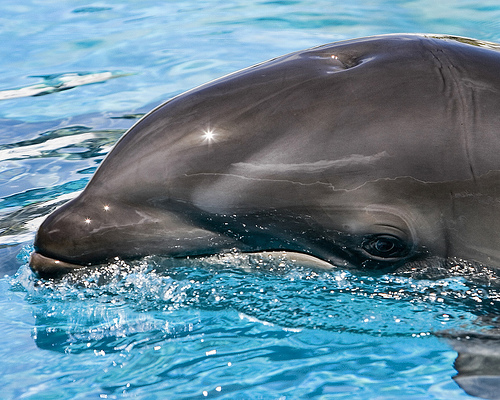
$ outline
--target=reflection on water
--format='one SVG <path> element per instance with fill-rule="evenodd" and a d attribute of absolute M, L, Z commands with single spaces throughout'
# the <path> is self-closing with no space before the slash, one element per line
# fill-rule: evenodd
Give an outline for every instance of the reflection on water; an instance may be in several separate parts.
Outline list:
<path fill-rule="evenodd" d="M 69 73 L 40 76 L 34 76 L 31 78 L 42 78 L 44 82 L 15 89 L 0 90 L 0 100 L 6 100 L 24 97 L 36 96 L 40 96 L 58 92 L 71 89 L 79 86 L 105 82 L 107 80 L 130 75 L 125 73 L 117 72 L 100 72 L 96 73 Z"/>
<path fill-rule="evenodd" d="M 124 129 L 94 130 L 91 128 L 83 126 L 68 126 L 63 128 L 52 131 L 44 132 L 36 138 L 7 144 L 0 145 L 0 161 L 15 160 L 31 158 L 39 158 L 58 157 L 67 159 L 76 158 L 91 158 L 105 155 L 120 136 L 124 133 Z"/>
<path fill-rule="evenodd" d="M 101 329 L 115 331 L 107 325 L 116 323 L 114 309 L 120 313 L 124 307 L 138 313 L 149 311 L 171 312 L 183 309 L 232 310 L 257 320 L 291 329 L 325 329 L 331 331 L 362 333 L 379 336 L 407 336 L 427 334 L 443 330 L 472 329 L 476 326 L 489 327 L 480 316 L 486 316 L 498 311 L 500 303 L 500 287 L 485 286 L 457 278 L 431 280 L 415 279 L 410 276 L 352 274 L 344 270 L 318 271 L 302 267 L 288 258 L 268 255 L 232 253 L 234 254 L 182 260 L 156 257 L 149 257 L 133 263 L 117 261 L 102 268 L 89 268 L 67 275 L 61 280 L 38 281 L 27 270 L 21 271 L 15 282 L 28 293 L 28 299 L 37 303 L 39 298 L 59 303 L 58 310 L 48 313 L 42 305 L 38 317 L 46 319 L 48 315 L 63 319 L 70 318 L 69 325 L 87 324 L 97 312 L 112 312 Z M 75 307 L 83 307 L 78 312 L 68 311 Z M 96 321 L 105 322 L 99 317 Z"/>
<path fill-rule="evenodd" d="M 436 375 L 449 373 L 444 366 L 450 365 L 455 353 L 450 351 L 440 366 L 435 364 L 435 352 L 440 345 L 437 337 L 445 337 L 453 342 L 464 332 L 486 332 L 496 328 L 498 321 L 489 319 L 490 312 L 498 311 L 500 296 L 498 288 L 473 284 L 458 278 L 426 280 L 388 275 L 359 275 L 343 270 L 317 271 L 302 267 L 284 258 L 233 253 L 229 255 L 189 260 L 179 260 L 151 257 L 132 263 L 117 261 L 102 269 L 90 269 L 67 275 L 61 281 L 37 280 L 25 265 L 11 281 L 12 291 L 24 293 L 33 310 L 36 323 L 31 334 L 37 347 L 69 357 L 83 356 L 105 369 L 102 378 L 106 394 L 131 393 L 139 395 L 145 390 L 168 390 L 183 396 L 182 391 L 201 397 L 202 391 L 214 393 L 219 385 L 225 393 L 246 393 L 267 388 L 295 396 L 297 389 L 306 396 L 353 392 L 368 396 L 383 388 L 389 397 L 412 382 L 407 394 L 421 395 L 429 390 L 424 371 L 431 364 Z M 443 398 L 459 396 L 461 391 L 450 382 L 432 390 L 443 390 Z M 208 372 L 217 386 L 206 385 L 204 377 Z M 402 380 L 401 371 L 407 371 L 413 378 Z M 423 393 L 415 388 L 415 382 L 420 380 Z M 133 373 L 139 364 L 141 373 Z"/>

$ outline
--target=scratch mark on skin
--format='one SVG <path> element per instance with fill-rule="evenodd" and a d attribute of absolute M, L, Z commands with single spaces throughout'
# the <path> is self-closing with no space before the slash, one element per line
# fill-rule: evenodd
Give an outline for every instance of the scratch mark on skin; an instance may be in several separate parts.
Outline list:
<path fill-rule="evenodd" d="M 371 156 L 365 156 L 356 154 L 337 160 L 324 160 L 308 163 L 284 163 L 270 164 L 264 163 L 260 164 L 239 162 L 231 165 L 239 169 L 243 169 L 249 173 L 260 173 L 270 171 L 274 173 L 293 172 L 298 172 L 313 173 L 322 172 L 328 169 L 338 169 L 355 166 L 370 166 L 382 159 L 389 157 L 388 152 L 384 151 Z"/>
<path fill-rule="evenodd" d="M 392 178 L 380 178 L 366 181 L 359 185 L 351 188 L 337 188 L 333 183 L 317 181 L 307 183 L 286 179 L 267 178 L 259 177 L 251 177 L 242 175 L 225 173 L 217 173 L 202 173 L 184 174 L 183 176 L 188 178 L 202 176 L 210 176 L 224 178 L 236 178 L 249 181 L 260 182 L 286 183 L 308 187 L 319 185 L 326 187 L 335 192 L 340 192 L 347 193 L 356 191 L 367 185 L 379 182 L 388 182 L 400 180 L 406 180 L 412 182 L 426 185 L 435 183 L 437 182 L 429 182 L 417 179 L 410 176 L 400 176 Z"/>
<path fill-rule="evenodd" d="M 282 183 L 288 183 L 295 184 L 303 186 L 307 186 L 322 185 L 328 187 L 335 191 L 333 184 L 319 181 L 309 183 L 305 183 L 286 179 L 277 179 L 257 177 L 250 177 L 236 174 L 220 173 L 195 173 L 193 174 L 184 174 L 185 177 L 209 176 L 220 177 L 224 177 L 237 178 L 250 181 L 270 182 L 277 183 L 281 182 Z"/>

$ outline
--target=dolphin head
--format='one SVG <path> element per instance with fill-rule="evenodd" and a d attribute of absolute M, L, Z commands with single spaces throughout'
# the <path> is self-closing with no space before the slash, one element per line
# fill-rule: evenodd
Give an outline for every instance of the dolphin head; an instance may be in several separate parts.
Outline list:
<path fill-rule="evenodd" d="M 98 265 L 114 259 L 159 254 L 177 257 L 213 254 L 235 248 L 243 252 L 286 251 L 305 254 L 333 265 L 369 269 L 396 269 L 431 257 L 469 259 L 499 268 L 500 164 L 500 139 L 498 135 L 500 96 L 500 54 L 494 45 L 467 39 L 427 35 L 389 35 L 339 42 L 283 56 L 227 76 L 173 98 L 144 117 L 119 140 L 80 195 L 50 215 L 38 230 L 31 267 L 44 277 L 87 265 Z"/>

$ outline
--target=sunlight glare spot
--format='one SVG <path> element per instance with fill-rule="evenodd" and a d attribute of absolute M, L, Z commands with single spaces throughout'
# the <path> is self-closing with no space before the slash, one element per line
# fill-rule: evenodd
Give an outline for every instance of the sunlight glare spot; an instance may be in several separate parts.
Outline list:
<path fill-rule="evenodd" d="M 110 208 L 109 205 L 104 205 L 103 209 L 104 207 L 104 211 L 109 211 Z"/>
<path fill-rule="evenodd" d="M 87 224 L 90 224 L 91 223 L 91 219 L 90 218 L 86 218 L 84 222 Z"/>
<path fill-rule="evenodd" d="M 210 142 L 214 140 L 215 138 L 215 133 L 213 129 L 209 128 L 203 131 L 203 136 L 204 140 Z"/>

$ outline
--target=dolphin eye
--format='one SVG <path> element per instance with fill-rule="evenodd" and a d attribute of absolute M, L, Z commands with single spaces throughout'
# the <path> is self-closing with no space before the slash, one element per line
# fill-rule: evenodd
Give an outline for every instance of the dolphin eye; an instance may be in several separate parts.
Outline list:
<path fill-rule="evenodd" d="M 391 235 L 384 234 L 382 235 L 373 235 L 368 237 L 364 239 L 361 245 L 362 249 L 366 252 L 372 256 L 379 258 L 396 258 L 405 256 L 408 252 L 408 248 L 405 242 L 400 239 L 396 237 Z"/>

